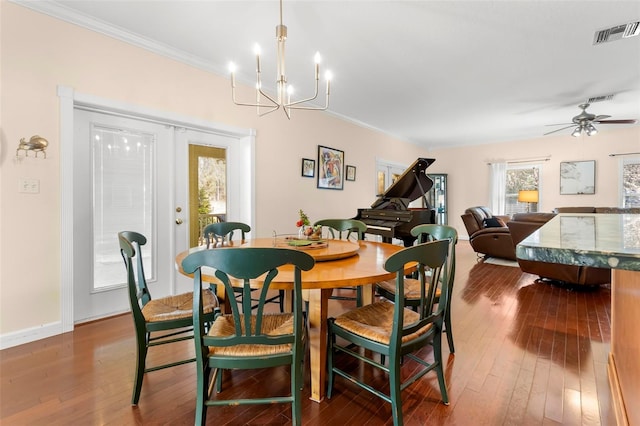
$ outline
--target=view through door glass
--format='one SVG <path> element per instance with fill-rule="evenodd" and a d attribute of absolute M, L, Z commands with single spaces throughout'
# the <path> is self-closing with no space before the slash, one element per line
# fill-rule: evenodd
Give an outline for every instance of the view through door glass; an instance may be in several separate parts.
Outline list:
<path fill-rule="evenodd" d="M 226 180 L 227 170 L 226 149 L 222 148 L 189 144 L 189 184 L 190 222 L 190 246 L 192 247 L 203 244 L 204 239 L 203 232 L 204 227 L 213 222 L 226 221 L 227 207 Z"/>

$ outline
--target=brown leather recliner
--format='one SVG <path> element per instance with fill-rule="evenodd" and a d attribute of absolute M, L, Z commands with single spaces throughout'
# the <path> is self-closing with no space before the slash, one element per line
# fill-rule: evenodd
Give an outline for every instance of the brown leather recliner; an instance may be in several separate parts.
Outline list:
<path fill-rule="evenodd" d="M 543 279 L 558 281 L 565 283 L 592 286 L 609 283 L 611 282 L 611 273 L 610 269 L 582 266 L 568 265 L 527 260 L 517 259 L 519 265 L 522 271 L 536 275 Z M 514 215 L 507 225 L 510 231 L 514 249 L 516 245 L 555 216 L 555 213 L 519 213 Z"/>
<path fill-rule="evenodd" d="M 476 253 L 492 257 L 516 260 L 515 247 L 512 241 L 510 232 L 506 224 L 510 221 L 509 216 L 494 216 L 489 208 L 483 206 L 469 207 L 461 217 L 464 223 L 469 236 L 469 240 L 470 244 Z"/>

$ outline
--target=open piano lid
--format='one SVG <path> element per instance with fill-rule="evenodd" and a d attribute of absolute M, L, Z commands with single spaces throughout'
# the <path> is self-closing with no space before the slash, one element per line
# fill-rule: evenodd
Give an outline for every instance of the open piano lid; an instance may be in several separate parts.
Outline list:
<path fill-rule="evenodd" d="M 403 173 L 373 204 L 371 208 L 385 208 L 384 204 L 394 204 L 401 201 L 404 206 L 405 210 L 409 203 L 421 197 L 429 191 L 433 185 L 432 179 L 428 177 L 425 171 L 435 160 L 431 158 L 419 158 L 410 166 Z"/>

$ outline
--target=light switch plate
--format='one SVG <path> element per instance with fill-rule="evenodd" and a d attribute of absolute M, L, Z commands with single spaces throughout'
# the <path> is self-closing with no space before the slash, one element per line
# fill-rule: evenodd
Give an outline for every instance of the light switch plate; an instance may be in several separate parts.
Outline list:
<path fill-rule="evenodd" d="M 40 187 L 40 183 L 39 179 L 27 178 L 19 179 L 19 193 L 32 193 L 34 194 L 39 193 Z"/>

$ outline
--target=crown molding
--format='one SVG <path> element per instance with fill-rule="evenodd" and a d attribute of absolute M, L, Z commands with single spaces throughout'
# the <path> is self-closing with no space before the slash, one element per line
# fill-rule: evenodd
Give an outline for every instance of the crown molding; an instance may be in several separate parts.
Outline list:
<path fill-rule="evenodd" d="M 134 33 L 79 12 L 54 1 L 9 0 L 10 2 L 84 28 L 144 49 L 165 57 L 220 75 L 225 75 L 225 71 L 199 56 L 188 54 L 183 51 L 162 43 L 146 38 Z"/>

